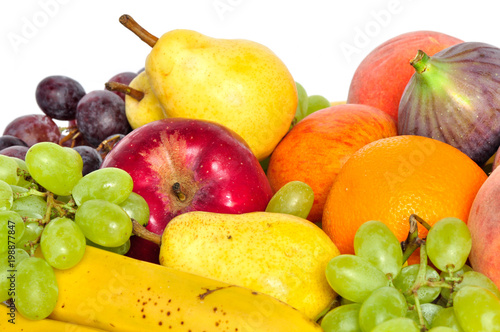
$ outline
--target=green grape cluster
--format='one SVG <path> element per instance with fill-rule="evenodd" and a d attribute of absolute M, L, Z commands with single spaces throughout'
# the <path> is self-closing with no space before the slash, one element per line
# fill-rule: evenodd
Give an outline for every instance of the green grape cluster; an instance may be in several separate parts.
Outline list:
<path fill-rule="evenodd" d="M 18 312 L 28 319 L 36 320 L 46 318 L 55 307 L 58 297 L 58 287 L 54 269 L 70 269 L 82 260 L 87 245 L 93 246 L 123 255 L 129 250 L 132 231 L 132 219 L 145 226 L 149 219 L 149 208 L 144 198 L 133 192 L 133 182 L 129 173 L 117 168 L 105 168 L 96 170 L 83 176 L 81 156 L 73 149 L 48 142 L 40 142 L 29 148 L 25 160 L 0 155 L 0 302 L 12 301 Z"/>
<path fill-rule="evenodd" d="M 358 229 L 354 239 L 354 254 L 342 254 L 332 259 L 326 266 L 326 277 L 330 285 L 339 296 L 339 300 L 318 319 L 324 332 L 385 332 L 398 331 L 418 332 L 422 331 L 491 332 L 500 331 L 500 291 L 493 281 L 485 275 L 473 270 L 467 263 L 472 244 L 471 237 L 466 224 L 457 218 L 445 218 L 438 221 L 432 227 L 413 214 L 410 220 L 410 233 L 407 240 L 402 244 L 384 223 L 372 220 L 365 223 Z M 420 246 L 420 264 L 407 265 L 404 261 Z M 418 237 L 417 221 L 429 230 L 426 238 L 422 239 Z"/>

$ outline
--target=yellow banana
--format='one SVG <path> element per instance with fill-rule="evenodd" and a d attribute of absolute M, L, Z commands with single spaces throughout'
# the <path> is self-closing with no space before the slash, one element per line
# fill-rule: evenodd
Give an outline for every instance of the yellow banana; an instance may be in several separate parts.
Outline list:
<path fill-rule="evenodd" d="M 277 332 L 282 331 L 293 332 L 323 331 L 318 325 L 294 308 L 270 296 L 244 288 L 183 272 L 170 268 L 137 260 L 87 246 L 86 252 L 81 262 L 69 270 L 55 270 L 59 288 L 59 298 L 55 309 L 49 318 L 93 327 L 108 331 L 145 331 L 149 332 L 158 331 L 270 331 Z"/>
<path fill-rule="evenodd" d="M 11 312 L 10 308 L 4 305 L 0 305 L 0 331 L 11 332 L 103 332 L 103 330 L 59 321 L 50 319 L 37 320 L 33 321 L 25 318 L 20 314 L 16 312 Z"/>

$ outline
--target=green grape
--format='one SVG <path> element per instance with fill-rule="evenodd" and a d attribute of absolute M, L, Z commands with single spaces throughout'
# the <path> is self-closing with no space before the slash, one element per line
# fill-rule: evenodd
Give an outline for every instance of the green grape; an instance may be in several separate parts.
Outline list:
<path fill-rule="evenodd" d="M 417 277 L 420 266 L 420 264 L 415 264 L 403 267 L 400 273 L 393 281 L 394 286 L 404 294 L 408 303 L 415 304 L 415 299 L 413 294 L 409 290 L 413 288 Z M 420 303 L 429 303 L 435 300 L 440 295 L 440 287 L 420 286 L 417 291 L 418 298 Z M 440 277 L 437 271 L 430 266 L 426 266 L 426 281 L 439 281 Z"/>
<path fill-rule="evenodd" d="M 24 259 L 30 257 L 26 251 L 19 249 L 15 249 L 13 250 L 9 250 L 9 252 L 0 253 L 0 302 L 4 302 L 12 297 L 12 293 L 15 289 L 15 272 L 16 266 Z"/>
<path fill-rule="evenodd" d="M 112 203 L 119 204 L 125 200 L 130 194 L 133 188 L 133 181 L 131 176 L 125 171 L 119 168 L 107 167 L 89 173 L 82 178 L 74 187 L 72 191 L 72 196 L 78 206 L 91 199 L 99 199 L 106 200 Z"/>
<path fill-rule="evenodd" d="M 25 161 L 21 159 L 14 157 L 10 157 L 18 164 L 18 168 L 28 173 L 29 174 Z M 31 186 L 32 182 L 28 181 L 24 176 L 20 176 L 18 182 L 17 181 L 17 186 L 23 187 L 27 188 L 27 187 Z"/>
<path fill-rule="evenodd" d="M 40 245 L 43 256 L 49 265 L 58 269 L 67 269 L 73 267 L 82 259 L 85 252 L 86 242 L 84 234 L 73 220 L 63 217 L 52 219 L 45 227 L 41 236 Z"/>
<path fill-rule="evenodd" d="M 357 303 L 352 304 L 342 305 L 331 310 L 322 318 L 321 323 L 321 327 L 324 332 L 362 332 L 361 327 L 360 329 L 358 318 L 359 312 L 361 305 Z"/>
<path fill-rule="evenodd" d="M 15 248 L 15 244 L 21 239 L 23 235 L 25 230 L 25 226 L 24 222 L 19 214 L 14 211 L 0 211 L 0 253 Z"/>
<path fill-rule="evenodd" d="M 35 241 L 41 234 L 44 228 L 45 227 L 41 226 L 38 222 L 28 222 L 26 223 L 25 224 L 25 230 L 21 239 L 17 242 L 16 247 L 24 250 L 28 252 L 32 251 L 31 250 L 29 243 Z"/>
<path fill-rule="evenodd" d="M 83 162 L 79 153 L 74 149 L 67 147 L 63 147 L 57 144 L 50 142 L 39 142 L 30 147 L 26 154 L 25 159 L 26 165 L 33 179 L 46 189 L 57 195 L 69 195 L 76 184 L 82 177 Z"/>
<path fill-rule="evenodd" d="M 38 320 L 43 319 L 50 315 L 56 305 L 58 297 L 58 287 L 56 278 L 52 267 L 43 259 L 36 257 L 28 257 L 20 262 L 17 267 L 15 294 L 15 302 L 17 311 L 26 318 L 33 320 Z"/>
<path fill-rule="evenodd" d="M 88 239 L 86 239 L 86 244 L 93 247 L 108 251 L 113 252 L 120 255 L 124 255 L 129 251 L 131 243 L 130 244 L 130 239 L 128 240 L 122 245 L 118 247 L 105 247 L 97 244 L 93 242 Z"/>
<path fill-rule="evenodd" d="M 11 187 L 9 184 L 2 180 L 0 180 L 0 211 L 3 211 L 10 210 L 13 204 L 13 192 Z"/>
<path fill-rule="evenodd" d="M 93 199 L 85 202 L 78 208 L 75 217 L 75 222 L 81 229 L 86 237 L 93 242 L 106 247 L 118 247 L 122 245 L 129 239 L 132 234 L 132 223 L 129 216 L 120 206 L 105 200 Z"/>
<path fill-rule="evenodd" d="M 440 327 L 447 327 L 452 328 L 458 332 L 464 332 L 464 331 L 459 324 L 458 320 L 455 314 L 454 309 L 453 307 L 447 307 L 437 312 L 433 319 L 431 323 L 431 328 Z"/>
<path fill-rule="evenodd" d="M 354 246 L 355 254 L 366 259 L 372 264 L 387 275 L 390 274 L 393 280 L 398 275 L 402 267 L 403 261 L 403 254 L 400 243 L 394 234 L 385 224 L 379 221 L 374 220 L 363 223 L 358 229 L 354 238 Z"/>
<path fill-rule="evenodd" d="M 0 180 L 2 180 L 11 185 L 15 185 L 19 182 L 20 177 L 18 173 L 18 163 L 10 157 L 4 155 L 0 155 Z"/>
<path fill-rule="evenodd" d="M 150 212 L 148 204 L 144 198 L 138 194 L 133 191 L 123 202 L 118 205 L 123 208 L 132 220 L 133 219 L 143 226 L 145 226 L 149 223 Z"/>
<path fill-rule="evenodd" d="M 326 272 L 326 277 L 328 282 L 334 291 L 341 296 L 353 302 L 362 302 L 375 290 L 381 287 L 388 285 L 389 281 L 383 272 L 379 270 L 365 259 L 354 255 L 344 254 L 333 258 L 327 263 Z"/>
<path fill-rule="evenodd" d="M 43 216 L 45 215 L 47 208 L 47 201 L 43 197 L 35 195 L 29 195 L 31 196 L 22 197 L 15 199 L 12 205 L 11 210 L 16 211 L 29 211 L 36 215 Z M 12 186 L 14 192 L 24 192 L 28 191 L 26 188 L 17 186 Z"/>
<path fill-rule="evenodd" d="M 491 291 L 496 297 L 500 299 L 500 291 L 494 282 L 489 278 L 485 275 L 479 272 L 475 271 L 468 271 L 463 273 L 461 282 L 455 284 L 455 290 L 452 294 L 450 289 L 446 288 L 442 288 L 441 295 L 448 301 L 451 292 L 452 299 L 453 299 L 457 291 L 466 286 L 470 286 L 470 285 L 482 287 Z"/>
<path fill-rule="evenodd" d="M 443 306 L 437 304 L 431 303 L 424 303 L 420 305 L 420 306 L 422 314 L 425 320 L 425 321 L 429 323 L 428 327 L 430 327 L 430 325 L 433 321 L 435 317 L 440 311 L 444 309 Z"/>
<path fill-rule="evenodd" d="M 398 317 L 384 322 L 376 326 L 370 332 L 403 332 L 401 331 L 408 332 L 421 332 L 418 326 L 412 319 L 404 317 Z"/>
<path fill-rule="evenodd" d="M 500 300 L 490 291 L 478 286 L 465 286 L 458 291 L 455 295 L 453 308 L 458 321 L 461 327 L 468 332 L 496 332 L 500 331 Z"/>
<path fill-rule="evenodd" d="M 298 97 L 298 102 L 296 110 L 294 119 L 290 127 L 290 130 L 295 125 L 307 115 L 308 101 L 308 96 L 306 91 L 303 86 L 299 83 L 295 81 Z"/>
<path fill-rule="evenodd" d="M 433 328 L 427 331 L 429 332 L 457 332 L 457 330 L 453 328 L 441 326 Z"/>
<path fill-rule="evenodd" d="M 407 303 L 404 296 L 396 289 L 390 286 L 386 286 L 377 289 L 372 292 L 361 305 L 359 312 L 359 324 L 363 332 L 369 332 L 376 326 L 391 319 L 401 317 L 405 317 L 407 312 Z"/>
<path fill-rule="evenodd" d="M 432 263 L 440 270 L 453 272 L 462 268 L 466 261 L 471 250 L 472 243 L 470 231 L 464 222 L 457 218 L 450 217 L 442 219 L 434 224 L 429 231 L 426 240 L 427 254 Z"/>
<path fill-rule="evenodd" d="M 330 101 L 326 98 L 320 95 L 312 95 L 308 96 L 308 103 L 307 114 L 306 116 L 313 113 L 317 111 L 331 106 L 331 105 Z"/>
<path fill-rule="evenodd" d="M 283 213 L 297 216 L 306 219 L 312 207 L 314 200 L 314 193 L 311 187 L 307 184 L 301 181 L 292 181 L 287 183 L 276 192 L 271 199 L 268 204 L 265 211 L 268 212 Z"/>

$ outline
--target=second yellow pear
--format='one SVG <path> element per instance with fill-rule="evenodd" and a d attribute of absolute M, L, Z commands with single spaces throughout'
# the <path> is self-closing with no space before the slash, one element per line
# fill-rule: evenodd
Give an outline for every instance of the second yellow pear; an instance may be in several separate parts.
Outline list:
<path fill-rule="evenodd" d="M 248 144 L 257 158 L 261 160 L 269 156 L 277 144 L 287 132 L 296 110 L 298 99 L 295 82 L 285 64 L 268 48 L 256 42 L 240 39 L 222 39 L 212 38 L 191 30 L 178 29 L 166 33 L 158 39 L 147 58 L 145 68 L 152 90 L 157 97 L 167 117 L 187 117 L 214 121 L 226 126 L 238 133 Z"/>

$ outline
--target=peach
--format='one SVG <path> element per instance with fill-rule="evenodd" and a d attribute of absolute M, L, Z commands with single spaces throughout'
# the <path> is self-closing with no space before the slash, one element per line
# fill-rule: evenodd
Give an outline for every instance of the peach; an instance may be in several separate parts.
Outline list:
<path fill-rule="evenodd" d="M 314 202 L 307 219 L 316 223 L 321 223 L 323 208 L 327 195 L 336 176 L 347 159 L 357 150 L 367 144 L 378 139 L 396 135 L 397 131 L 395 122 L 389 115 L 378 109 L 367 105 L 345 104 L 340 104 L 314 112 L 303 119 L 285 136 L 272 153 L 267 171 L 267 175 L 274 193 L 288 182 L 295 180 L 305 182 L 314 190 Z"/>
<path fill-rule="evenodd" d="M 357 68 L 351 81 L 348 93 L 347 103 L 364 104 L 378 108 L 392 116 L 397 124 L 399 103 L 408 82 L 415 71 L 410 62 L 420 49 L 430 56 L 450 46 L 463 42 L 459 39 L 442 33 L 431 31 L 415 31 L 402 34 L 388 40 L 374 49 L 365 57 Z"/>
<path fill-rule="evenodd" d="M 477 271 L 486 275 L 500 288 L 500 206 L 500 168 L 496 168 L 485 181 L 479 190 L 472 204 L 467 224 L 471 233 L 472 241 L 472 249 L 469 257 L 472 268 Z"/>

